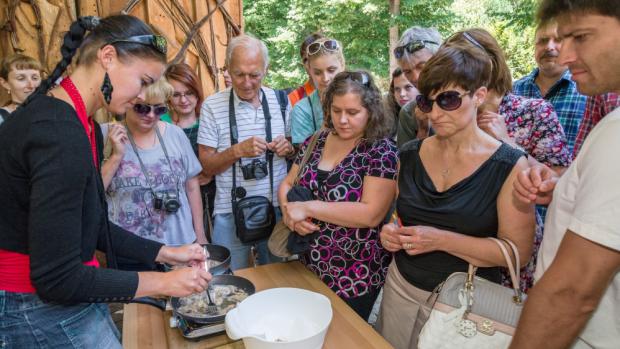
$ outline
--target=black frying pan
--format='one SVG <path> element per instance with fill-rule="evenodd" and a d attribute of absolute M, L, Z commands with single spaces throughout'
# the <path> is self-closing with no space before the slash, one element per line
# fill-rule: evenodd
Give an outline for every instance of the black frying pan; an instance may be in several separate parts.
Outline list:
<path fill-rule="evenodd" d="M 248 280 L 239 276 L 229 275 L 214 275 L 212 279 L 209 283 L 210 286 L 219 285 L 230 285 L 235 286 L 245 291 L 249 296 L 255 293 L 255 286 Z M 196 323 L 205 324 L 218 323 L 223 322 L 225 318 L 225 314 L 212 316 L 206 314 L 203 316 L 197 316 L 184 313 L 179 311 L 180 301 L 178 297 L 172 297 L 170 301 L 173 309 L 173 313 L 184 319 Z"/>

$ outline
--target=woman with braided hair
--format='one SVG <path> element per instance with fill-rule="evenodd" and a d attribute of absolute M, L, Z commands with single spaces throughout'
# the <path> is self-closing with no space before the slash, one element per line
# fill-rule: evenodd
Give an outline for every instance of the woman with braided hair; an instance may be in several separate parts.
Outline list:
<path fill-rule="evenodd" d="M 116 114 L 124 114 L 140 98 L 144 99 L 144 89 L 163 75 L 166 56 L 166 41 L 135 17 L 120 15 L 105 18 L 83 17 L 71 25 L 61 48 L 63 58 L 52 73 L 0 128 L 0 281 L 0 347 L 21 348 L 120 348 L 117 331 L 112 322 L 105 302 L 129 301 L 136 297 L 155 295 L 184 296 L 205 290 L 210 274 L 199 268 L 182 268 L 169 273 L 116 271 L 116 256 L 127 256 L 144 263 L 196 264 L 204 258 L 200 246 L 195 244 L 172 248 L 131 234 L 108 221 L 104 188 L 99 171 L 103 151 L 101 129 L 89 116 L 101 108 Z M 100 268 L 94 255 L 96 248 L 106 253 L 109 270 Z M 76 68 L 56 86 L 51 87 L 63 74 L 77 52 L 78 56 Z"/>

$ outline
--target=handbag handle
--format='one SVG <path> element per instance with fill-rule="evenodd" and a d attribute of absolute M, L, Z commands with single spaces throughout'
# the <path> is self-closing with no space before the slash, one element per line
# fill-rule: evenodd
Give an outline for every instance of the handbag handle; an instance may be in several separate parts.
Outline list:
<path fill-rule="evenodd" d="M 520 259 L 517 247 L 513 242 L 506 238 L 500 239 L 488 238 L 497 244 L 507 264 L 513 287 L 515 294 L 512 301 L 520 305 L 523 301 L 522 292 L 520 288 Z M 477 267 L 469 263 L 468 274 L 468 279 L 466 284 L 473 285 L 474 277 Z M 515 256 L 513 261 L 509 254 L 505 244 L 509 246 Z"/>
<path fill-rule="evenodd" d="M 300 161 L 298 172 L 293 184 L 294 186 L 297 185 L 301 177 L 302 171 L 310 157 L 317 142 L 319 137 L 320 132 L 315 132 L 312 137 L 306 149 L 303 157 L 301 163 Z"/>

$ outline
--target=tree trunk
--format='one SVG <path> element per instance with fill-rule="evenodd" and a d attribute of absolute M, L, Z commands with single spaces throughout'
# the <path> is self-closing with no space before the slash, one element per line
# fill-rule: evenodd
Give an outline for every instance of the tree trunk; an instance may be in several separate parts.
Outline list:
<path fill-rule="evenodd" d="M 399 30 L 398 26 L 395 22 L 394 25 L 389 28 L 389 56 L 390 68 L 389 75 L 390 77 L 393 70 L 398 67 L 396 60 L 393 54 L 393 51 L 396 47 L 397 43 L 399 39 Z M 389 9 L 390 15 L 393 21 L 400 14 L 400 0 L 389 0 Z"/>

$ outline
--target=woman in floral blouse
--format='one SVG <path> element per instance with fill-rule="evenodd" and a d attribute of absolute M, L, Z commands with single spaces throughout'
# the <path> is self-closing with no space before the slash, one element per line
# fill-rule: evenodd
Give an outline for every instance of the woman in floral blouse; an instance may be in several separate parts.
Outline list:
<path fill-rule="evenodd" d="M 291 170 L 279 188 L 279 199 L 282 204 L 284 221 L 288 227 L 302 235 L 320 232 L 311 244 L 308 252 L 300 256 L 301 261 L 346 302 L 363 318 L 367 318 L 383 283 L 391 257 L 380 245 L 377 234 L 395 196 L 398 158 L 396 144 L 389 138 L 392 118 L 384 117 L 381 94 L 374 84 L 370 75 L 364 72 L 345 72 L 337 75 L 327 89 L 323 109 L 328 129 L 319 131 L 317 142 L 305 166 L 300 169 L 299 165 L 309 143 L 309 139 L 301 146 L 301 152 Z M 317 200 L 302 202 L 287 202 L 286 196 L 300 170 L 301 174 L 299 185 L 310 189 Z"/>
<path fill-rule="evenodd" d="M 497 139 L 523 150 L 529 155 L 528 160 L 531 164 L 537 162 L 547 165 L 560 174 L 571 164 L 571 153 L 564 132 L 553 106 L 547 101 L 543 99 L 531 99 L 512 94 L 512 77 L 503 52 L 501 48 L 493 36 L 484 29 L 470 29 L 458 32 L 446 41 L 446 45 L 457 44 L 465 42 L 471 43 L 487 53 L 493 62 L 492 75 L 488 88 L 489 92 L 486 102 L 480 107 L 478 115 L 478 123 L 479 127 Z M 539 208 L 536 217 L 537 223 L 532 257 L 530 261 L 521 272 L 521 287 L 525 291 L 532 287 L 534 273 L 538 251 L 543 235 L 544 208 Z M 505 271 L 502 280 L 507 286 L 510 282 L 508 275 Z"/>

